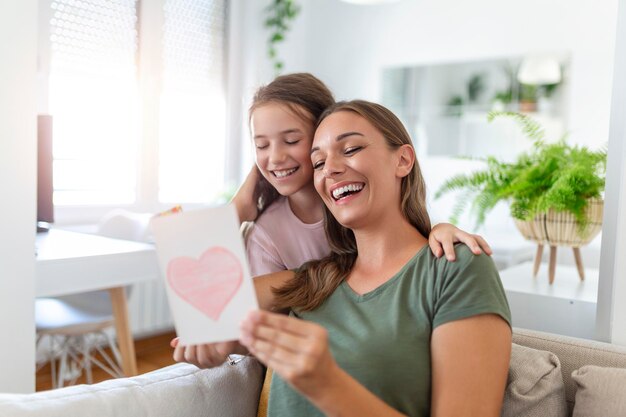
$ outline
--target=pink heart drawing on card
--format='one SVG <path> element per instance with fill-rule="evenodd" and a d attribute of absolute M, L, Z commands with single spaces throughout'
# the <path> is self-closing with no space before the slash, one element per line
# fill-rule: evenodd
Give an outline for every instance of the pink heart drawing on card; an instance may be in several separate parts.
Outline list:
<path fill-rule="evenodd" d="M 189 304 L 207 316 L 216 321 L 237 292 L 243 281 L 243 272 L 241 264 L 236 256 L 228 250 L 222 247 L 210 247 L 197 259 L 186 257 L 178 257 L 173 259 L 168 263 L 166 276 L 169 284 L 175 293 Z"/>

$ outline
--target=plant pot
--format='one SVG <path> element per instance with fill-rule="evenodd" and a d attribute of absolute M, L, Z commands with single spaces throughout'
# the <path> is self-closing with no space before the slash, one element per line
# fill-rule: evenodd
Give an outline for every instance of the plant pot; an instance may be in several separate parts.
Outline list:
<path fill-rule="evenodd" d="M 570 212 L 558 212 L 550 209 L 547 213 L 537 215 L 533 220 L 527 221 L 514 220 L 519 232 L 527 239 L 536 242 L 538 246 L 533 274 L 536 276 L 541 260 L 544 245 L 549 245 L 551 249 L 550 253 L 549 274 L 550 283 L 553 283 L 556 260 L 556 249 L 559 245 L 573 248 L 580 279 L 584 280 L 584 270 L 579 248 L 587 244 L 601 232 L 603 211 L 603 199 L 591 199 L 586 210 L 586 215 L 589 220 L 587 227 L 581 235 L 575 218 Z"/>
<path fill-rule="evenodd" d="M 519 103 L 519 111 L 523 113 L 532 113 L 537 111 L 537 102 L 533 100 L 520 100 Z"/>
<path fill-rule="evenodd" d="M 531 221 L 526 221 L 514 220 L 518 229 L 525 238 L 540 244 L 546 244 L 552 246 L 566 246 L 578 248 L 587 244 L 601 231 L 603 210 L 603 200 L 599 199 L 590 199 L 586 212 L 589 223 L 582 236 L 579 232 L 578 225 L 574 216 L 568 212 L 557 212 L 551 209 L 546 213 L 538 215 Z"/>

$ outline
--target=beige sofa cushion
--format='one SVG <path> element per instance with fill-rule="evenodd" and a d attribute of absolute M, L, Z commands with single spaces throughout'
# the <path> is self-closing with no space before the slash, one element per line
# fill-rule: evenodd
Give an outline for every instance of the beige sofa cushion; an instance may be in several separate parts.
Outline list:
<path fill-rule="evenodd" d="M 595 341 L 573 338 L 559 335 L 524 329 L 514 328 L 513 341 L 519 344 L 541 350 L 545 350 L 555 353 L 559 358 L 561 365 L 570 416 L 573 410 L 577 386 L 571 376 L 574 371 L 586 365 L 593 365 L 607 367 L 626 368 L 626 347 Z"/>
<path fill-rule="evenodd" d="M 589 365 L 582 367 L 572 373 L 572 378 L 577 383 L 576 400 L 573 415 L 575 417 L 621 417 L 626 416 L 626 369 L 607 367 L 602 367 Z"/>
<path fill-rule="evenodd" d="M 233 366 L 226 364 L 216 368 L 201 370 L 190 364 L 178 364 L 136 377 L 110 380 L 94 385 L 82 385 L 31 394 L 0 394 L 0 417 L 64 417 L 79 416 L 102 417 L 137 416 L 164 417 L 179 416 L 210 417 L 255 417 L 264 369 L 254 358 L 247 358 Z"/>
<path fill-rule="evenodd" d="M 501 417 L 567 417 L 567 407 L 565 399 L 565 389 L 561 373 L 561 367 L 558 357 L 550 352 L 538 350 L 518 345 L 513 343 L 507 385 Z"/>

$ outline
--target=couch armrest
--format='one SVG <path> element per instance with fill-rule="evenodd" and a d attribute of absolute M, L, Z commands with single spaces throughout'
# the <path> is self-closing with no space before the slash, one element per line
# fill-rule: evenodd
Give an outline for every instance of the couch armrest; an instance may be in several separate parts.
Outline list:
<path fill-rule="evenodd" d="M 0 394 L 0 417 L 62 417 L 86 415 L 96 417 L 138 416 L 163 417 L 167 416 L 248 417 L 256 416 L 264 369 L 254 358 L 246 358 L 234 366 L 226 364 L 209 370 L 201 370 L 192 365 L 184 364 L 173 365 L 150 373 L 130 378 L 115 379 L 92 385 L 82 385 L 31 394 Z"/>

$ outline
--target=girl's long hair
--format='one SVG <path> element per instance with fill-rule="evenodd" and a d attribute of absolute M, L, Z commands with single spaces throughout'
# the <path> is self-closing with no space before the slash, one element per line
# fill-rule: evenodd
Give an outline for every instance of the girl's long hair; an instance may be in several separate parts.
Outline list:
<path fill-rule="evenodd" d="M 257 108 L 269 103 L 278 103 L 287 105 L 295 114 L 313 125 L 327 107 L 335 103 L 332 93 L 324 83 L 314 76 L 308 73 L 294 73 L 280 76 L 265 86 L 259 87 L 254 96 L 249 111 L 249 125 L 253 114 Z M 259 173 L 253 197 L 258 209 L 258 215 L 262 214 L 280 195 L 274 187 Z"/>
<path fill-rule="evenodd" d="M 276 297 L 276 307 L 280 309 L 288 308 L 303 311 L 313 310 L 321 305 L 347 277 L 353 266 L 358 254 L 355 236 L 351 230 L 341 225 L 325 206 L 324 214 L 326 235 L 331 249 L 331 254 L 321 260 L 309 261 L 296 271 L 295 276 L 282 287 L 273 290 Z M 405 144 L 412 145 L 411 138 L 399 119 L 390 111 L 381 105 L 361 100 L 340 102 L 328 108 L 318 120 L 318 126 L 327 116 L 340 111 L 349 111 L 357 114 L 370 122 L 384 137 L 390 149 L 396 149 Z M 425 184 L 417 160 L 416 160 L 410 173 L 401 180 L 401 210 L 406 219 L 426 238 L 432 228 L 426 208 Z"/>

